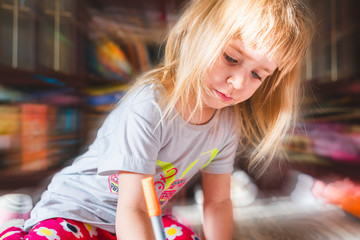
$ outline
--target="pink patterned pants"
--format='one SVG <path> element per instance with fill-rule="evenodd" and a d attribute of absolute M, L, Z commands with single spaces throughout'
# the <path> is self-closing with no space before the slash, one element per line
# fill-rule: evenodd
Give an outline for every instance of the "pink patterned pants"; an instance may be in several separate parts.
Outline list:
<path fill-rule="evenodd" d="M 105 230 L 98 228 L 96 228 L 88 224 L 72 220 L 60 218 L 51 219 L 45 220 L 39 223 L 32 228 L 29 233 L 25 232 L 20 228 L 14 227 L 9 228 L 0 234 L 0 240 L 76 240 L 116 240 L 116 236 Z M 191 229 L 169 217 L 165 216 L 163 218 L 163 223 L 166 236 L 168 240 L 196 240 L 200 239 Z"/>

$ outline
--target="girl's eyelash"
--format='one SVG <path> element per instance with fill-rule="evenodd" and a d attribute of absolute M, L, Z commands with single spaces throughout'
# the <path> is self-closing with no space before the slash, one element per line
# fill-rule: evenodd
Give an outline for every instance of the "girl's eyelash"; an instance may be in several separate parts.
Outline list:
<path fill-rule="evenodd" d="M 235 63 L 239 62 L 235 59 L 231 57 L 225 53 L 224 54 L 223 53 L 224 57 L 226 60 L 227 61 L 230 63 Z"/>
<path fill-rule="evenodd" d="M 251 71 L 251 73 L 252 77 L 261 81 L 262 80 L 260 76 L 254 71 Z"/>

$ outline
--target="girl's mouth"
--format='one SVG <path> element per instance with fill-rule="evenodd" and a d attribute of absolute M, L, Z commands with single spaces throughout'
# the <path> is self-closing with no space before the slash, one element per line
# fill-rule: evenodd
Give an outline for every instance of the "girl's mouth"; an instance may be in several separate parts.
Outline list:
<path fill-rule="evenodd" d="M 227 102 L 232 100 L 232 97 L 229 97 L 222 93 L 216 90 L 215 89 L 216 94 L 222 102 Z"/>

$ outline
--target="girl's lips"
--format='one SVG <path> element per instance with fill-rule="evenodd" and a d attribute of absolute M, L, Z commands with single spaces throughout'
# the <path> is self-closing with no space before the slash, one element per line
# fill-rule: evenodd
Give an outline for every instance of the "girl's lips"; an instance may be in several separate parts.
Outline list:
<path fill-rule="evenodd" d="M 216 93 L 219 98 L 222 102 L 227 102 L 232 100 L 232 97 L 229 97 L 222 93 L 216 90 L 215 91 Z"/>

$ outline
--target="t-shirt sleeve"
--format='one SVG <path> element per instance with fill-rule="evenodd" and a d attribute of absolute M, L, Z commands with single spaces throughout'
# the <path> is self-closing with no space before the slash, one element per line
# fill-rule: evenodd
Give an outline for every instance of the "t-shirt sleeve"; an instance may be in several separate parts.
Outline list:
<path fill-rule="evenodd" d="M 162 125 L 158 126 L 159 117 L 159 113 L 152 108 L 150 104 L 141 104 L 113 112 L 104 123 L 103 127 L 99 131 L 95 146 L 98 158 L 98 175 L 109 175 L 117 173 L 120 171 L 127 171 L 148 174 L 155 174 L 156 168 L 156 161 L 160 147 L 159 136 L 159 132 Z"/>

